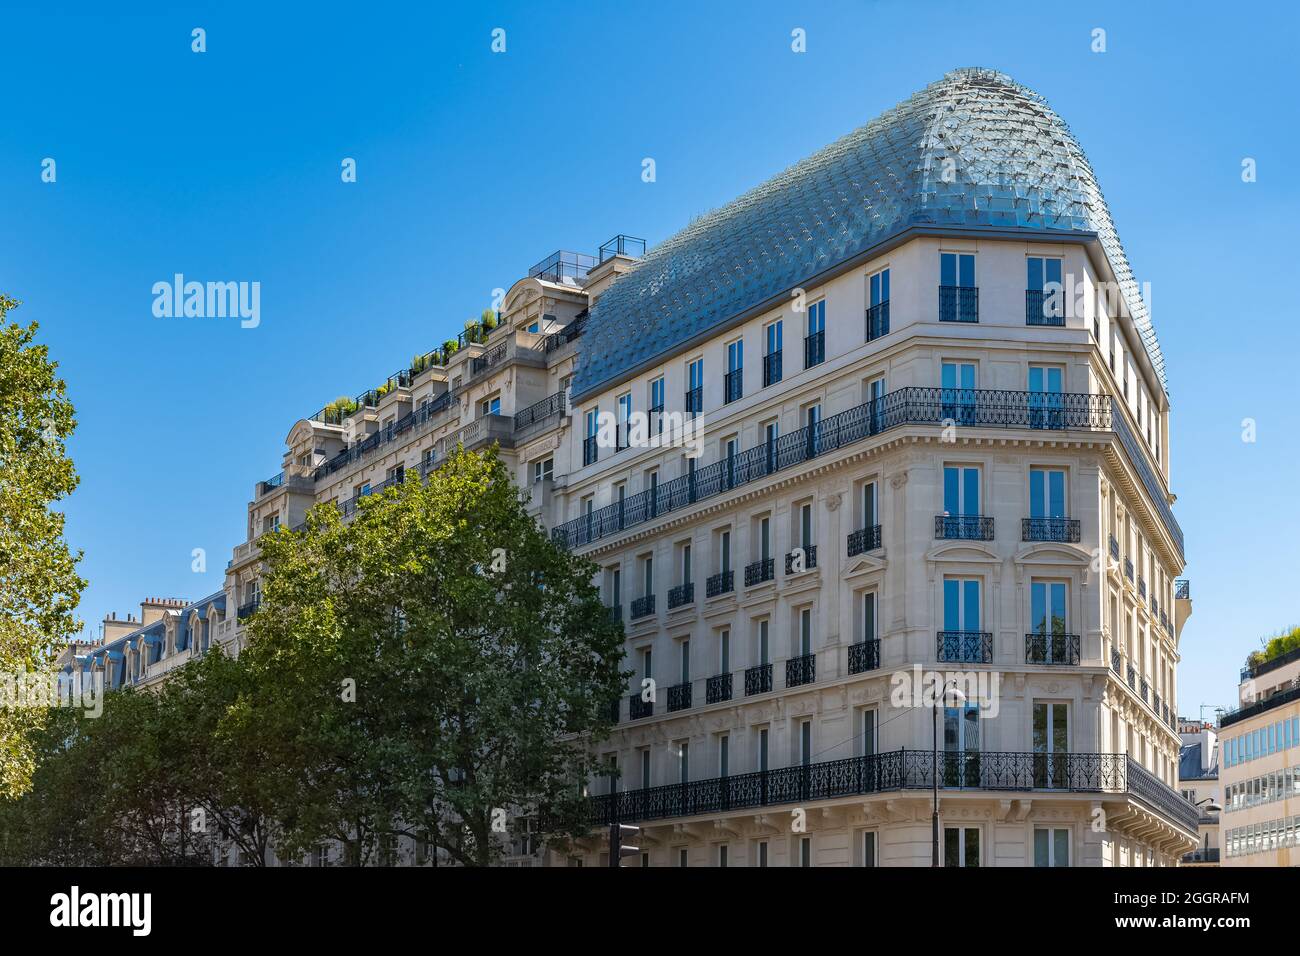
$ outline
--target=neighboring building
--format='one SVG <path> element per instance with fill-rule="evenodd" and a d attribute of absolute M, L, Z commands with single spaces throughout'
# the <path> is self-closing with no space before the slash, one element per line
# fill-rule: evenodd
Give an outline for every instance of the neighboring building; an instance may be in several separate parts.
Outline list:
<path fill-rule="evenodd" d="M 496 444 L 555 541 L 597 562 L 610 611 L 625 622 L 628 662 L 637 674 L 617 708 L 618 728 L 596 751 L 604 772 L 591 782 L 593 835 L 561 858 L 521 838 L 508 864 L 603 864 L 608 820 L 640 824 L 645 865 L 929 865 L 932 781 L 940 780 L 940 848 L 944 865 L 1172 865 L 1198 846 L 1198 812 L 1178 795 L 1177 638 L 1188 614 L 1182 533 L 1170 509 L 1169 405 L 1161 350 L 1092 172 L 1069 130 L 1038 95 L 989 70 L 960 70 L 656 247 L 619 235 L 591 255 L 556 252 L 511 287 L 493 324 L 419 356 L 377 388 L 303 418 L 289 428 L 282 472 L 258 485 L 226 576 L 224 614 L 212 615 L 210 640 L 239 650 L 260 597 L 260 535 L 331 501 L 350 515 L 359 499 L 418 469 L 426 475 L 455 447 Z M 898 699 L 914 668 L 964 683 L 968 701 L 943 708 L 940 763 L 931 759 L 931 708 Z M 397 862 L 427 862 L 426 848 L 405 842 L 391 849 Z M 328 846 L 303 862 L 329 862 Z M 146 660 L 145 680 L 163 668 Z"/>
<path fill-rule="evenodd" d="M 1179 765 L 1178 787 L 1183 796 L 1196 807 L 1199 815 L 1199 829 L 1200 843 L 1197 849 L 1185 855 L 1182 861 L 1183 865 L 1219 865 L 1221 844 L 1219 831 L 1220 811 L 1214 808 L 1222 806 L 1222 796 L 1219 784 L 1219 754 L 1217 732 L 1213 724 L 1197 721 L 1180 721 L 1179 735 L 1182 742 Z"/>
<path fill-rule="evenodd" d="M 1240 707 L 1219 717 L 1219 733 L 1222 751 L 1224 810 L 1222 826 L 1223 866 L 1300 866 L 1300 651 L 1294 651 L 1243 669 L 1239 689 Z"/>

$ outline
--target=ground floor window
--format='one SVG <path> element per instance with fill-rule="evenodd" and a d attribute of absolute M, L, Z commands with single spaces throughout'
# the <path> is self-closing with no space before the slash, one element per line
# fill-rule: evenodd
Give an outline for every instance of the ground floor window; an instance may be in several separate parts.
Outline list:
<path fill-rule="evenodd" d="M 1034 833 L 1034 866 L 1039 867 L 1070 867 L 1070 831 L 1066 829 L 1035 828 Z"/>
<path fill-rule="evenodd" d="M 948 827 L 944 829 L 944 865 L 948 867 L 980 867 L 980 828 Z"/>

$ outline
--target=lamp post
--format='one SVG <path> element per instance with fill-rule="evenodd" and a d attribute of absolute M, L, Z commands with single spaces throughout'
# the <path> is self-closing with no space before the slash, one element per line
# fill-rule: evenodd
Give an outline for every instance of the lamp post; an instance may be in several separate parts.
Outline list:
<path fill-rule="evenodd" d="M 937 726 L 937 718 L 939 710 L 944 705 L 950 686 L 956 703 L 961 704 L 966 698 L 955 679 L 946 683 L 936 697 L 932 710 L 932 774 L 933 796 L 932 825 L 932 868 L 939 867 L 939 825 L 938 802 L 938 782 L 939 772 Z"/>

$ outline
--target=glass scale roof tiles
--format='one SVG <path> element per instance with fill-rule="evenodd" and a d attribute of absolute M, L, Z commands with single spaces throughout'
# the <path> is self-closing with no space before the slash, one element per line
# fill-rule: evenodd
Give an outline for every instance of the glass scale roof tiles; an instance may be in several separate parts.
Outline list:
<path fill-rule="evenodd" d="M 1068 127 L 1040 95 L 996 71 L 972 68 L 953 71 L 892 109 L 726 205 L 703 216 L 649 252 L 635 269 L 618 280 L 592 308 L 573 388 L 575 398 L 590 393 L 696 337 L 913 227 L 987 227 L 1000 230 L 1096 233 L 1157 374 L 1167 389 L 1163 360 L 1151 321 L 1090 165 Z"/>

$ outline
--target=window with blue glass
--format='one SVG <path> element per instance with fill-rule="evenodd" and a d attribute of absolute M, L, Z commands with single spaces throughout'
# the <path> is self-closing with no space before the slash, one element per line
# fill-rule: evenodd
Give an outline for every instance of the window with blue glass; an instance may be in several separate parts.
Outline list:
<path fill-rule="evenodd" d="M 941 364 L 942 417 L 951 420 L 960 425 L 975 424 L 977 404 L 975 394 L 977 378 L 975 363 L 946 361 Z"/>
<path fill-rule="evenodd" d="M 1030 427 L 1049 429 L 1063 427 L 1063 415 L 1064 401 L 1062 397 L 1064 371 L 1060 366 L 1030 365 L 1028 371 Z"/>
<path fill-rule="evenodd" d="M 974 516 L 980 514 L 980 497 L 979 493 L 980 479 L 980 468 L 976 466 L 952 466 L 944 466 L 944 513 L 953 516 Z"/>
<path fill-rule="evenodd" d="M 1057 518 L 1066 516 L 1066 503 L 1065 499 L 1066 473 L 1063 469 L 1047 468 L 1030 468 L 1030 516 L 1034 518 Z"/>
<path fill-rule="evenodd" d="M 978 301 L 975 277 L 975 258 L 974 254 L 941 253 L 940 274 L 940 321 L 961 322 L 978 322 Z"/>
<path fill-rule="evenodd" d="M 808 307 L 807 314 L 807 332 L 805 340 L 805 360 L 804 367 L 809 368 L 819 364 L 824 361 L 825 353 L 825 300 L 819 300 Z"/>
<path fill-rule="evenodd" d="M 780 319 L 771 323 L 765 327 L 765 350 L 763 366 L 763 383 L 764 387 L 777 383 L 782 379 L 783 323 Z"/>
<path fill-rule="evenodd" d="M 1064 325 L 1064 292 L 1062 284 L 1062 260 L 1058 258 L 1040 257 L 1027 257 L 1026 305 L 1026 325 Z"/>
<path fill-rule="evenodd" d="M 869 279 L 866 339 L 869 341 L 889 333 L 890 269 L 885 269 L 871 275 Z"/>

